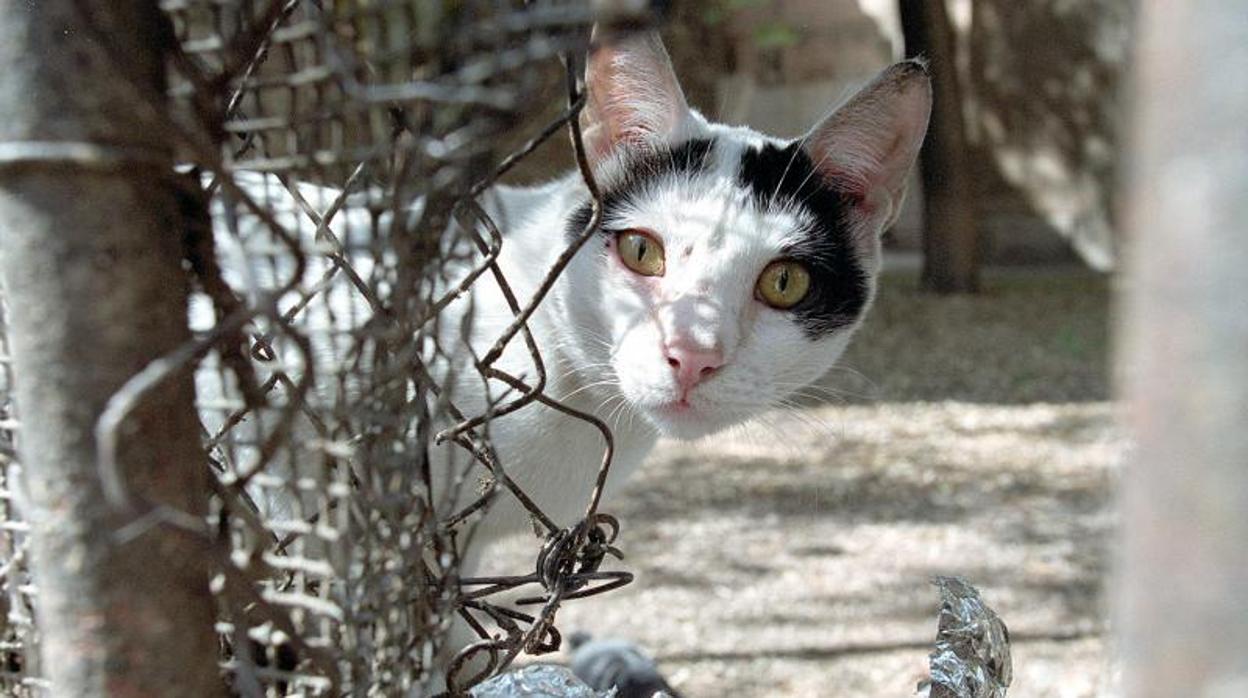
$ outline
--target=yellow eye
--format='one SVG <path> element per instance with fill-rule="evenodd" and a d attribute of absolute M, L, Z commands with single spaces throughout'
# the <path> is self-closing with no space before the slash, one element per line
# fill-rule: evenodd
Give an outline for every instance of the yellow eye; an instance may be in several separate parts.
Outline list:
<path fill-rule="evenodd" d="M 663 248 L 657 239 L 646 233 L 635 230 L 629 230 L 617 234 L 617 246 L 619 255 L 622 261 L 628 268 L 637 273 L 646 276 L 660 276 L 664 274 L 665 268 L 665 260 Z"/>
<path fill-rule="evenodd" d="M 808 293 L 810 286 L 810 275 L 806 268 L 800 263 L 788 260 L 774 261 L 766 267 L 759 278 L 756 287 L 759 297 L 770 306 L 779 309 L 788 309 L 800 302 Z"/>

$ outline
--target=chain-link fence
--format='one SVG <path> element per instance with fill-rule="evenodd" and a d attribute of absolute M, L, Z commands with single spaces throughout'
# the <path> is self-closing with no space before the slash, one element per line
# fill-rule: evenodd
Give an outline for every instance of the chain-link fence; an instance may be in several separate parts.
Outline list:
<path fill-rule="evenodd" d="M 596 508 L 611 458 L 611 435 L 605 424 L 546 397 L 542 359 L 525 323 L 567 261 L 597 228 L 597 216 L 575 237 L 532 299 L 516 299 L 495 261 L 505 235 L 479 200 L 484 191 L 542 141 L 569 134 L 589 192 L 597 193 L 580 147 L 576 117 L 583 102 L 578 68 L 592 22 L 607 8 L 633 24 L 649 15 L 622 15 L 621 3 L 398 0 L 166 0 L 160 5 L 170 33 L 168 96 L 120 83 L 144 128 L 157 128 L 185 166 L 165 178 L 177 188 L 184 266 L 193 290 L 189 318 L 194 339 L 141 371 L 114 394 L 95 427 L 104 492 L 118 512 L 136 512 L 110 533 L 123 546 L 155 527 L 176 527 L 204 538 L 210 555 L 221 663 L 234 690 L 243 695 L 406 695 L 428 682 L 433 665 L 447 662 L 449 686 L 463 688 L 507 666 L 521 652 L 542 653 L 560 646 L 554 616 L 561 602 L 627 584 L 629 574 L 599 570 L 617 527 Z M 211 496 L 207 521 L 165 505 L 140 507 L 115 454 L 121 426 L 163 380 L 193 368 Z M 552 521 L 507 475 L 488 438 L 490 421 L 537 402 L 585 420 L 603 433 L 604 452 L 597 485 L 580 521 Z M 34 598 L 40 585 L 28 568 L 17 442 L 21 440 L 3 303 L 0 297 L 0 579 L 4 608 L 0 683 L 9 694 L 38 695 L 44 683 Z M 499 498 L 516 498 L 542 531 L 535 568 L 508 577 L 460 578 L 458 568 L 481 512 Z M 474 356 L 464 342 L 472 308 L 448 320 L 446 310 L 482 278 L 503 288 L 514 316 L 488 353 Z M 553 122 L 532 126 L 530 142 L 503 153 L 504 135 L 531 124 L 532 96 L 555 73 L 563 72 L 566 107 Z M 504 348 L 514 343 L 531 351 L 537 376 L 512 376 L 494 365 Z M 481 411 L 461 406 L 453 390 L 473 375 L 489 397 Z M 469 647 L 445 647 L 451 622 L 467 623 L 479 637 Z M 527 607 L 491 603 L 494 593 L 533 586 Z"/>
<path fill-rule="evenodd" d="M 38 636 L 33 614 L 33 584 L 28 571 L 29 539 L 29 525 L 22 516 L 19 491 L 20 467 L 17 461 L 15 435 L 18 426 L 14 403 L 10 388 L 13 383 L 11 352 L 5 331 L 7 310 L 4 298 L 0 293 L 0 507 L 4 508 L 0 522 L 0 583 L 3 587 L 0 609 L 3 613 L 3 634 L 0 638 L 3 657 L 0 661 L 0 687 L 9 692 L 22 695 L 41 685 L 38 652 Z"/>

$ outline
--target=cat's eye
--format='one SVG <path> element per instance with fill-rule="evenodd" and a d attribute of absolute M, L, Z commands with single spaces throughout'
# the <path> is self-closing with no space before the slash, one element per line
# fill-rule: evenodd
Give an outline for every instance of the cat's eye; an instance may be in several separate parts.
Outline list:
<path fill-rule="evenodd" d="M 768 265 L 761 274 L 756 285 L 757 294 L 762 301 L 777 309 L 788 309 L 800 302 L 808 294 L 811 283 L 810 274 L 804 265 L 791 260 L 779 260 Z"/>
<path fill-rule="evenodd" d="M 660 276 L 664 274 L 665 268 L 665 259 L 663 247 L 656 238 L 644 232 L 636 230 L 628 230 L 618 233 L 617 238 L 617 247 L 620 258 L 626 267 L 640 275 L 649 276 Z"/>

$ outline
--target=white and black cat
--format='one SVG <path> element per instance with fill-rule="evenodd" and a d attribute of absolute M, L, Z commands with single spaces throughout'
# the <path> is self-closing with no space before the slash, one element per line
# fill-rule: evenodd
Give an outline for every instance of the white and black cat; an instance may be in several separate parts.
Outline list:
<path fill-rule="evenodd" d="M 896 63 L 796 142 L 776 139 L 745 128 L 710 123 L 688 106 L 663 46 L 656 34 L 634 34 L 600 43 L 588 60 L 586 79 L 589 101 L 582 120 L 589 159 L 603 196 L 603 219 L 599 236 L 579 252 L 531 323 L 550 368 L 549 394 L 609 422 L 617 447 L 610 480 L 619 481 L 637 468 L 660 436 L 695 439 L 752 418 L 823 375 L 841 355 L 872 301 L 880 262 L 880 234 L 900 208 L 907 175 L 917 156 L 927 126 L 932 92 L 922 62 Z M 536 405 L 493 423 L 491 435 L 509 472 L 562 526 L 574 523 L 586 503 L 602 453 L 602 438 L 591 426 Z M 589 195 L 577 173 L 537 188 L 496 187 L 488 201 L 507 232 L 500 263 L 522 300 L 530 294 L 559 253 L 590 218 Z M 488 342 L 511 318 L 495 288 L 478 283 L 475 335 Z M 519 508 L 500 501 L 485 536 L 520 528 Z M 531 362 L 519 342 L 503 360 L 505 370 L 532 375 Z"/>
<path fill-rule="evenodd" d="M 660 39 L 650 32 L 596 38 L 585 72 L 589 100 L 582 116 L 587 154 L 604 201 L 601 231 L 575 257 L 529 323 L 549 369 L 548 395 L 601 418 L 612 427 L 616 448 L 608 492 L 640 465 L 659 437 L 698 438 L 749 419 L 822 376 L 840 356 L 872 301 L 880 262 L 880 233 L 900 208 L 905 183 L 927 128 L 932 93 L 924 65 L 914 60 L 893 65 L 797 141 L 779 140 L 745 128 L 711 123 L 688 106 Z M 490 437 L 507 472 L 559 526 L 572 525 L 583 512 L 602 458 L 604 442 L 595 427 L 536 403 L 490 423 Z M 590 219 L 590 196 L 578 172 L 532 189 L 496 186 L 482 200 L 505 233 L 499 264 L 522 304 L 531 296 L 555 259 Z M 447 308 L 443 331 L 444 347 L 462 342 L 457 315 L 474 307 L 469 342 L 480 356 L 515 316 L 488 274 L 474 284 L 471 296 Z M 496 502 L 479 529 L 478 544 L 526 527 L 527 515 L 505 494 Z M 477 373 L 464 370 L 453 395 L 465 412 L 484 411 L 487 397 Z M 534 366 L 521 341 L 514 341 L 496 365 L 513 375 L 533 377 Z M 364 211 L 346 210 L 332 227 L 344 240 L 354 240 L 373 223 Z M 337 197 L 334 191 L 303 185 L 306 200 L 326 206 Z M 246 187 L 266 187 L 269 202 L 282 188 L 257 176 L 238 180 Z M 305 273 L 311 280 L 327 267 L 314 259 Z M 436 448 L 433 458 L 453 458 L 456 446 Z M 282 216 L 298 216 L 298 205 L 289 201 Z M 222 229 L 223 208 L 213 215 Z"/>

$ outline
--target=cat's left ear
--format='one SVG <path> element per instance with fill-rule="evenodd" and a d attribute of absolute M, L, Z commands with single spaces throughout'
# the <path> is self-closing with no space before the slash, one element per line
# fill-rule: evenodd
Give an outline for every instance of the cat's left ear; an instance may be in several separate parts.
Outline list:
<path fill-rule="evenodd" d="M 606 31 L 595 27 L 585 77 L 588 100 L 581 116 L 585 145 L 592 162 L 602 161 L 619 148 L 644 145 L 664 138 L 679 129 L 690 116 L 690 111 L 666 51 L 658 34 L 651 31 L 619 33 Z"/>
<path fill-rule="evenodd" d="M 893 64 L 831 115 L 814 127 L 804 140 L 806 150 L 819 172 L 830 185 L 849 194 L 858 204 L 861 213 L 883 227 L 897 215 L 904 197 L 907 176 L 917 157 L 927 129 L 932 103 L 932 90 L 925 64 L 917 59 Z"/>

